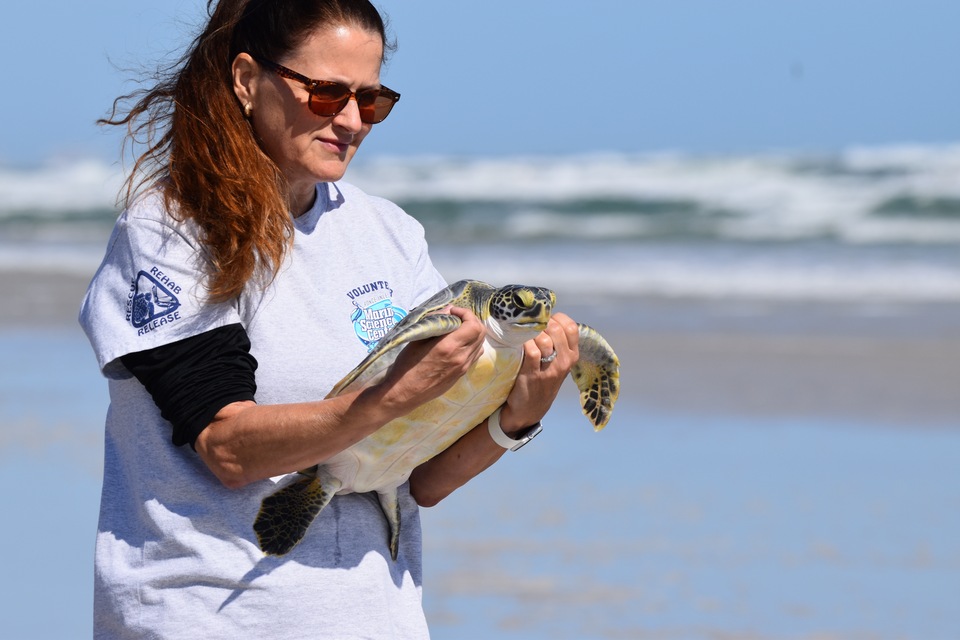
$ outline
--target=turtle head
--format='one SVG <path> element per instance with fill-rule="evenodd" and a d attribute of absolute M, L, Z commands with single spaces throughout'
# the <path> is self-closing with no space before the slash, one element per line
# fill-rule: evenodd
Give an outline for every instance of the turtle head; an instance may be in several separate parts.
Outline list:
<path fill-rule="evenodd" d="M 556 299 L 554 292 L 545 288 L 520 285 L 507 285 L 495 291 L 489 301 L 489 313 L 485 320 L 489 331 L 500 342 L 508 345 L 519 346 L 534 337 L 545 329 L 550 318 Z"/>

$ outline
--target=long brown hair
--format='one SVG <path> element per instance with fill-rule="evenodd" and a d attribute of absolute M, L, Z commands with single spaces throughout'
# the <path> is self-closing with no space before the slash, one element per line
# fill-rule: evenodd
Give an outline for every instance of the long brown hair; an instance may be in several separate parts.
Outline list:
<path fill-rule="evenodd" d="M 380 35 L 385 54 L 393 48 L 387 41 L 384 22 L 376 8 L 366 0 L 207 0 L 208 23 L 177 62 L 157 72 L 153 86 L 116 98 L 110 118 L 100 119 L 99 124 L 127 126 L 125 145 L 146 147 L 136 158 L 124 188 L 123 205 L 128 207 L 146 187 L 161 186 L 167 210 L 178 220 L 192 220 L 199 226 L 207 260 L 206 285 L 211 301 L 222 301 L 237 296 L 248 282 L 258 277 L 264 285 L 279 271 L 293 236 L 287 182 L 275 163 L 263 152 L 233 90 L 231 64 L 238 53 L 245 52 L 268 59 L 279 59 L 297 47 L 311 32 L 325 25 L 353 24 Z M 128 110 L 121 107 L 127 102 L 135 103 Z"/>

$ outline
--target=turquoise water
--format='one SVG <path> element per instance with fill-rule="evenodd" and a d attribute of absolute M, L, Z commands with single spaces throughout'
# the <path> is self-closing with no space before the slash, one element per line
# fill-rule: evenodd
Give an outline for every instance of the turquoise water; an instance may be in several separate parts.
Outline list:
<path fill-rule="evenodd" d="M 748 421 L 728 416 L 656 415 L 624 397 L 608 430 L 594 435 L 578 412 L 571 388 L 549 414 L 544 434 L 434 509 L 425 511 L 425 605 L 436 640 L 482 638 L 528 639 L 579 638 L 900 638 L 935 639 L 960 637 L 956 600 L 960 579 L 960 428 L 892 429 L 870 425 L 781 420 Z M 4 638 L 57 638 L 88 637 L 91 628 L 92 554 L 99 495 L 100 438 L 107 393 L 80 330 L 0 331 L 0 413 L 4 426 L 0 449 L 0 510 L 4 515 L 0 544 L 5 551 Z"/>

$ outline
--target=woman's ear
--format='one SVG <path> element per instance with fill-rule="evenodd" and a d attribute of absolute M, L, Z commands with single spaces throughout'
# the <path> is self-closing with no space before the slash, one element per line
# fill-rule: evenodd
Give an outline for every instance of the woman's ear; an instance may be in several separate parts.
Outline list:
<path fill-rule="evenodd" d="M 236 95 L 241 104 L 245 109 L 247 105 L 254 105 L 256 94 L 256 82 L 259 76 L 260 71 L 259 67 L 250 54 L 246 53 L 240 53 L 235 58 L 232 64 L 233 87 Z"/>

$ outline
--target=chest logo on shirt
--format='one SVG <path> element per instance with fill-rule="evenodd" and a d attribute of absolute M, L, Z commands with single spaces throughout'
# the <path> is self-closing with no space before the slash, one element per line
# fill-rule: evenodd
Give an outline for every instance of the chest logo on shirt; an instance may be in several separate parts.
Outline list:
<path fill-rule="evenodd" d="M 355 308 L 351 318 L 357 336 L 369 351 L 376 345 L 379 340 L 403 318 L 407 315 L 407 311 L 393 304 L 393 292 L 386 281 L 376 281 L 361 285 L 347 292 L 348 296 Z"/>
<path fill-rule="evenodd" d="M 179 311 L 180 303 L 177 297 L 181 292 L 181 287 L 156 267 L 152 267 L 149 272 L 141 270 L 132 281 L 126 307 L 126 318 L 138 331 L 138 335 L 143 335 L 161 326 L 180 319 Z"/>

